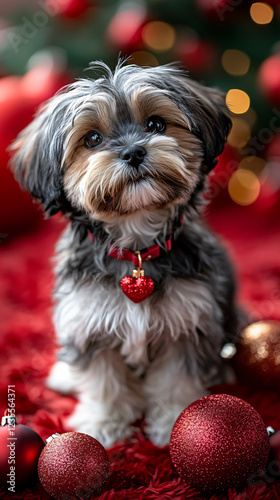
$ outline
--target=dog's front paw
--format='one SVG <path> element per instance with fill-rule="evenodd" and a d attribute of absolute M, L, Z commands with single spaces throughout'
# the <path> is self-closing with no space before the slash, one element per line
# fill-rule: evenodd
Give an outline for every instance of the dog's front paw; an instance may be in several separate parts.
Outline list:
<path fill-rule="evenodd" d="M 114 443 L 123 441 L 126 438 L 130 438 L 134 430 L 133 426 L 119 413 L 106 410 L 103 405 L 94 402 L 91 404 L 79 403 L 74 412 L 70 417 L 67 422 L 70 427 L 76 431 L 85 433 L 91 435 L 96 439 L 106 448 L 112 447 Z"/>
<path fill-rule="evenodd" d="M 58 361 L 53 365 L 51 369 L 48 377 L 45 382 L 47 387 L 55 391 L 59 392 L 63 394 L 70 394 L 75 392 L 76 386 L 73 376 L 71 368 L 69 364 L 62 361 Z"/>
<path fill-rule="evenodd" d="M 146 422 L 147 426 L 145 431 L 149 439 L 157 446 L 161 447 L 169 445 L 172 429 L 177 419 L 184 409 L 195 400 L 207 395 L 207 392 L 201 392 L 191 399 L 185 400 L 182 404 L 182 402 L 173 403 L 167 402 L 156 403 L 149 407 L 146 413 Z"/>
<path fill-rule="evenodd" d="M 156 406 L 147 413 L 146 418 L 146 422 L 147 426 L 145 431 L 149 439 L 157 446 L 162 447 L 168 445 L 170 441 L 171 432 L 175 422 L 180 414 L 184 409 L 185 407 L 180 406 L 176 405 L 167 405 L 163 407 Z"/>

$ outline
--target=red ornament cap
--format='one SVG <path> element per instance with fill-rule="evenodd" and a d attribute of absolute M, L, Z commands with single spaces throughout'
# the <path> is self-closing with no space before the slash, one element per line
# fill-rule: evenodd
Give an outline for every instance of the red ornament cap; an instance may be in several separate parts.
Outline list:
<path fill-rule="evenodd" d="M 108 478 L 110 469 L 110 465 L 107 453 L 103 446 L 94 438 L 86 434 L 78 432 L 68 432 L 52 439 L 45 447 L 39 459 L 38 468 L 39 478 L 42 485 L 47 492 L 57 500 L 63 500 L 74 497 L 86 499 L 93 494 L 100 494 L 102 489 Z"/>
<path fill-rule="evenodd" d="M 171 435 L 170 450 L 171 459 L 178 473 L 193 487 L 208 494 L 220 492 L 232 487 L 237 488 L 245 485 L 250 476 L 265 468 L 269 453 L 269 444 L 268 435 L 263 420 L 256 410 L 248 403 L 238 398 L 225 394 L 215 394 L 197 400 L 184 410 L 176 421 Z"/>

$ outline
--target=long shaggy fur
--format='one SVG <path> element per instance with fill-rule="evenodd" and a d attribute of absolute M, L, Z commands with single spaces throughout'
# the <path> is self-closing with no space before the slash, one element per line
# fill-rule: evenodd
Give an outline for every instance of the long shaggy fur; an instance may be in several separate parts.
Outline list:
<path fill-rule="evenodd" d="M 222 94 L 191 81 L 178 69 L 170 65 L 154 68 L 118 65 L 114 73 L 101 62 L 91 66 L 103 69 L 106 75 L 96 80 L 82 79 L 65 88 L 42 107 L 32 123 L 20 134 L 13 147 L 15 153 L 13 161 L 15 174 L 25 188 L 40 201 L 49 215 L 62 211 L 71 222 L 57 246 L 55 325 L 60 345 L 59 361 L 54 367 L 47 382 L 50 386 L 64 392 L 75 391 L 80 401 L 69 422 L 74 428 L 91 434 L 108 446 L 130 434 L 133 421 L 145 412 L 148 436 L 158 445 L 167 445 L 174 421 L 187 405 L 207 392 L 206 388 L 227 378 L 219 353 L 223 344 L 235 335 L 238 319 L 234 301 L 235 286 L 230 264 L 216 237 L 209 232 L 200 218 L 201 193 L 207 173 L 215 166 L 217 156 L 222 152 L 230 124 Z M 156 243 L 164 249 L 164 239 L 173 231 L 173 248 L 168 252 L 163 250 L 158 258 L 144 264 L 145 273 L 155 281 L 155 292 L 141 304 L 134 304 L 122 292 L 119 285 L 122 276 L 131 273 L 131 263 L 114 259 L 108 255 L 108 247 L 112 245 L 136 251 Z M 135 165 L 125 159 L 124 151 L 144 153 L 139 164 Z M 102 141 L 95 147 L 89 147 L 85 139 L 90 130 Z M 159 117 L 164 126 L 158 131 L 148 127 L 152 117 Z"/>

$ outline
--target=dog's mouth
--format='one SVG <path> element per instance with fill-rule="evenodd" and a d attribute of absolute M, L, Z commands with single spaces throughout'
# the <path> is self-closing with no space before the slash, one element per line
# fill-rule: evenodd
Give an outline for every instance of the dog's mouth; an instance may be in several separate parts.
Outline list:
<path fill-rule="evenodd" d="M 167 205 L 167 204 L 180 202 L 187 197 L 187 190 L 186 185 L 182 183 L 179 179 L 170 179 L 156 178 L 151 174 L 138 172 L 138 175 L 131 179 L 126 184 L 119 196 L 113 198 L 110 205 L 113 211 L 122 214 L 133 213 L 146 208 L 155 207 L 162 207 Z"/>
<path fill-rule="evenodd" d="M 128 184 L 135 183 L 141 181 L 150 179 L 155 176 L 154 175 L 154 171 L 155 169 L 151 167 L 152 166 L 148 164 L 143 162 L 143 163 L 136 168 L 137 167 L 131 168 L 125 168 L 122 173 L 123 174 L 123 178 L 127 181 Z"/>
<path fill-rule="evenodd" d="M 140 184 L 146 181 L 148 181 L 152 179 L 152 177 L 149 173 L 145 172 L 138 172 L 136 173 L 128 179 L 128 185 L 136 184 Z"/>

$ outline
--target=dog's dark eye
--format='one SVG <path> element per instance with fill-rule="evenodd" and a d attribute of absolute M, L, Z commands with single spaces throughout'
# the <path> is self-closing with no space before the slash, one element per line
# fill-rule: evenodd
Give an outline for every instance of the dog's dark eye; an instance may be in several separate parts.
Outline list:
<path fill-rule="evenodd" d="M 147 124 L 147 128 L 145 129 L 149 132 L 156 133 L 160 133 L 164 132 L 166 128 L 166 124 L 164 120 L 160 117 L 156 116 L 152 116 L 148 119 Z"/>
<path fill-rule="evenodd" d="M 92 130 L 88 132 L 87 133 L 84 137 L 84 144 L 86 148 L 91 149 L 92 149 L 99 145 L 103 142 L 103 137 L 100 133 L 95 130 Z"/>

